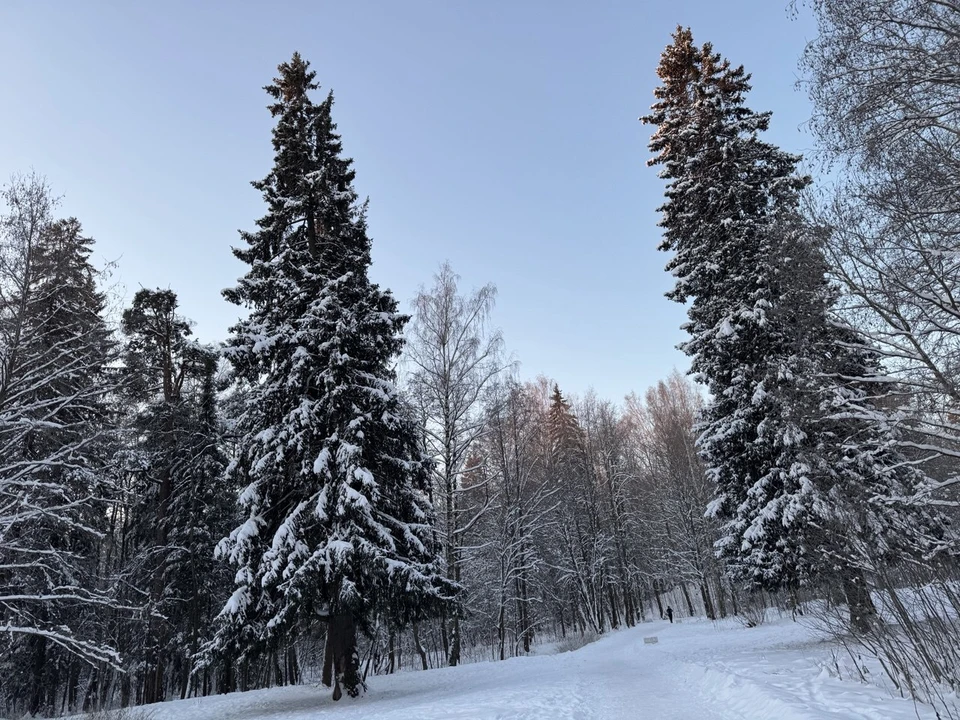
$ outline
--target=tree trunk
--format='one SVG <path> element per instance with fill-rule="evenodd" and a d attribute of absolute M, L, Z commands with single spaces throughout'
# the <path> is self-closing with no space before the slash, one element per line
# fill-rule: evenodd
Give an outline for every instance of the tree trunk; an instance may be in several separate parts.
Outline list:
<path fill-rule="evenodd" d="M 453 667 L 459 664 L 461 655 L 461 634 L 460 611 L 459 604 L 453 607 L 453 615 L 451 625 L 451 640 L 448 661 L 449 666 Z"/>
<path fill-rule="evenodd" d="M 635 627 L 637 620 L 637 614 L 633 594 L 632 583 L 626 581 L 626 575 L 624 572 L 623 576 L 625 583 L 623 594 L 624 606 L 624 610 L 627 627 Z"/>
<path fill-rule="evenodd" d="M 47 638 L 37 635 L 29 638 L 29 645 L 31 649 L 31 675 L 29 709 L 31 715 L 39 715 L 44 709 L 44 674 L 47 663 Z M 45 618 L 45 613 L 42 613 Z"/>
<path fill-rule="evenodd" d="M 388 665 L 387 674 L 393 674 L 395 671 L 396 660 L 395 641 L 395 636 L 392 631 L 388 631 Z"/>
<path fill-rule="evenodd" d="M 841 581 L 843 592 L 848 606 L 851 631 L 861 634 L 867 632 L 871 629 L 875 621 L 877 612 L 870 596 L 869 588 L 861 571 L 852 570 L 843 574 Z"/>
<path fill-rule="evenodd" d="M 450 646 L 447 627 L 448 619 L 445 607 L 441 608 L 440 621 L 441 640 L 444 656 L 448 658 L 450 657 Z"/>
<path fill-rule="evenodd" d="M 664 608 L 662 604 L 659 589 L 660 584 L 658 580 L 653 580 L 653 590 L 654 596 L 660 617 L 663 618 L 664 616 Z"/>
<path fill-rule="evenodd" d="M 614 589 L 612 585 L 608 585 L 608 597 L 610 608 L 611 628 L 614 629 L 618 628 L 620 624 L 618 605 Z"/>
<path fill-rule="evenodd" d="M 498 632 L 499 658 L 501 661 L 505 659 L 505 634 L 506 630 L 505 625 L 505 609 L 506 601 L 505 594 L 501 593 L 500 603 L 498 615 Z"/>
<path fill-rule="evenodd" d="M 791 603 L 791 610 L 794 620 L 797 615 L 802 616 L 804 615 L 801 602 L 800 602 L 796 587 L 791 587 L 789 591 Z"/>
<path fill-rule="evenodd" d="M 704 606 L 707 617 L 711 620 L 716 620 L 716 615 L 710 594 L 708 585 L 706 580 L 701 580 L 700 587 L 701 597 L 704 603 Z"/>
<path fill-rule="evenodd" d="M 680 585 L 684 598 L 688 608 L 688 613 L 691 618 L 695 615 L 694 609 L 690 595 L 687 586 L 685 582 L 681 582 Z"/>
<path fill-rule="evenodd" d="M 740 608 L 738 602 L 737 595 L 737 591 L 731 583 L 729 587 L 730 591 L 730 597 L 731 601 L 732 611 L 735 616 L 740 616 Z"/>
<path fill-rule="evenodd" d="M 80 667 L 78 662 L 75 660 L 70 663 L 68 685 L 66 696 L 66 702 L 67 710 L 72 713 L 78 710 L 79 685 Z"/>
<path fill-rule="evenodd" d="M 82 711 L 87 713 L 95 708 L 98 703 L 99 687 L 102 670 L 99 666 L 92 668 L 90 680 L 83 700 Z"/>
<path fill-rule="evenodd" d="M 300 680 L 300 673 L 298 660 L 295 648 L 291 646 L 287 650 L 286 654 L 287 676 L 287 684 L 298 684 Z"/>
<path fill-rule="evenodd" d="M 727 611 L 725 595 L 722 579 L 717 573 L 715 579 L 716 596 L 719 609 L 720 618 L 727 618 Z"/>
<path fill-rule="evenodd" d="M 530 653 L 532 638 L 532 629 L 529 616 L 527 580 L 526 561 L 526 551 L 521 529 L 520 554 L 520 561 L 523 567 L 518 576 L 518 618 L 522 635 L 523 648 L 525 653 Z"/>
<path fill-rule="evenodd" d="M 427 655 L 422 645 L 419 635 L 419 630 L 418 625 L 415 621 L 412 625 L 412 635 L 416 651 L 420 657 L 423 671 L 429 669 Z M 459 650 L 459 643 L 458 639 L 454 646 Z M 451 666 L 457 663 L 451 662 Z"/>
<path fill-rule="evenodd" d="M 341 682 L 348 695 L 355 698 L 363 688 L 359 672 L 359 658 L 356 646 L 356 630 L 353 618 L 350 614 L 340 614 L 329 617 L 322 675 L 322 683 L 328 687 L 332 684 L 334 688 L 332 697 L 336 701 L 342 697 Z"/>
<path fill-rule="evenodd" d="M 120 703 L 123 708 L 129 707 L 131 704 L 131 699 L 132 691 L 130 675 L 125 673 L 121 677 Z"/>

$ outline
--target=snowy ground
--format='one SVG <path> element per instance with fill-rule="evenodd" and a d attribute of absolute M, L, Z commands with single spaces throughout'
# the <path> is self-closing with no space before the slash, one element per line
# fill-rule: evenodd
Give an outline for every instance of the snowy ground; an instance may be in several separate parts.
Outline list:
<path fill-rule="evenodd" d="M 825 668 L 833 664 L 829 647 L 802 625 L 785 620 L 748 630 L 732 623 L 687 622 L 673 626 L 660 621 L 614 633 L 575 652 L 371 678 L 369 691 L 361 699 L 333 702 L 326 688 L 293 687 L 174 702 L 149 707 L 151 720 L 454 720 L 826 720 L 933 720 L 934 714 L 906 700 L 892 697 L 882 688 L 833 677 Z M 643 644 L 643 637 L 655 635 L 660 639 L 656 645 Z"/>

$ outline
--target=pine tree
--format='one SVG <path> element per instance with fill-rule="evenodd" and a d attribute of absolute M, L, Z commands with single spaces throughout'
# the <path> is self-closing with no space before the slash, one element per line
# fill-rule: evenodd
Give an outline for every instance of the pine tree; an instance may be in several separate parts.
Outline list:
<path fill-rule="evenodd" d="M 92 242 L 75 219 L 53 221 L 49 189 L 37 178 L 16 179 L 4 194 L 10 212 L 4 217 L 0 237 L 4 259 L 0 281 L 0 630 L 4 636 L 0 643 L 0 712 L 6 704 L 12 712 L 47 713 L 58 709 L 62 698 L 70 708 L 76 708 L 79 668 L 86 663 L 118 664 L 117 654 L 100 632 L 99 614 L 114 603 L 97 575 L 97 560 L 106 517 L 103 501 L 109 481 L 106 467 L 111 454 L 110 393 L 113 386 L 109 370 L 113 357 L 111 334 L 103 318 L 104 299 L 97 286 L 97 273 L 89 261 Z"/>
<path fill-rule="evenodd" d="M 341 681 L 351 696 L 361 690 L 356 645 L 356 628 L 365 629 L 377 610 L 404 621 L 425 614 L 446 592 L 433 547 L 430 507 L 426 495 L 429 468 L 420 453 L 417 432 L 396 391 L 392 366 L 401 348 L 406 317 L 398 313 L 394 297 L 369 281 L 370 243 L 365 224 L 365 205 L 357 200 L 351 159 L 345 158 L 332 116 L 333 95 L 316 105 L 309 95 L 318 87 L 307 62 L 297 55 L 279 67 L 279 77 L 265 89 L 273 100 L 275 164 L 264 180 L 254 183 L 269 207 L 257 231 L 241 234 L 247 247 L 233 251 L 250 269 L 224 296 L 250 310 L 249 318 L 234 325 L 227 351 L 238 381 L 249 394 L 249 403 L 238 423 L 240 455 L 230 466 L 230 477 L 244 489 L 240 501 L 248 519 L 220 544 L 220 553 L 237 566 L 237 589 L 223 611 L 226 622 L 215 646 L 242 652 L 276 650 L 280 643 L 326 623 L 325 684 L 335 684 L 334 697 L 339 698 Z"/>
<path fill-rule="evenodd" d="M 832 301 L 816 229 L 805 226 L 798 212 L 800 193 L 810 181 L 797 173 L 798 158 L 760 140 L 771 115 L 753 112 L 743 104 L 750 82 L 742 67 L 733 68 L 707 45 L 695 48 L 690 31 L 679 27 L 657 70 L 662 81 L 651 114 L 641 119 L 657 127 L 649 145 L 668 182 L 661 226 L 665 229 L 661 250 L 675 252 L 668 266 L 678 280 L 668 297 L 689 304 L 688 341 L 683 345 L 697 378 L 706 383 L 712 396 L 700 423 L 699 446 L 717 490 L 709 511 L 725 522 L 719 547 L 735 575 L 758 587 L 789 588 L 823 574 L 858 578 L 854 562 L 845 549 L 853 515 L 864 542 L 904 540 L 909 510 L 894 500 L 914 494 L 921 479 L 899 464 L 881 430 L 856 421 L 842 408 L 854 400 L 869 404 L 866 386 L 879 372 L 867 352 L 849 349 L 852 330 L 836 327 L 828 318 Z M 845 587 L 852 607 L 861 604 L 864 623 L 870 607 L 860 574 L 858 587 Z M 908 542 L 919 542 L 919 529 Z"/>
<path fill-rule="evenodd" d="M 181 697 L 187 696 L 192 682 L 194 695 L 206 695 L 212 688 L 212 679 L 207 672 L 190 675 L 213 622 L 229 595 L 230 575 L 227 567 L 215 560 L 212 550 L 237 519 L 233 492 L 226 482 L 225 471 L 228 460 L 223 448 L 223 430 L 218 406 L 216 376 L 220 355 L 213 347 L 195 346 L 193 356 L 194 386 L 180 431 L 182 436 L 181 449 L 173 468 L 176 479 L 171 505 L 171 523 L 169 542 L 173 552 L 169 562 L 169 586 L 173 597 L 177 599 L 176 614 L 173 619 L 176 631 L 171 640 Z"/>
<path fill-rule="evenodd" d="M 125 635 L 130 642 L 128 665 L 139 670 L 143 703 L 164 700 L 173 688 L 186 693 L 193 658 L 215 610 L 226 597 L 222 590 L 227 578 L 221 565 L 213 563 L 212 549 L 229 527 L 229 492 L 224 479 L 226 459 L 222 451 L 213 377 L 218 357 L 217 351 L 190 340 L 190 323 L 178 314 L 177 295 L 171 291 L 141 289 L 123 315 L 122 328 L 127 338 L 125 357 L 125 398 L 134 410 L 129 425 L 130 442 L 123 453 L 133 481 L 125 547 L 131 549 L 126 565 L 128 583 L 147 597 L 143 618 L 137 619 Z M 146 628 L 145 636 L 137 632 L 140 625 Z"/>

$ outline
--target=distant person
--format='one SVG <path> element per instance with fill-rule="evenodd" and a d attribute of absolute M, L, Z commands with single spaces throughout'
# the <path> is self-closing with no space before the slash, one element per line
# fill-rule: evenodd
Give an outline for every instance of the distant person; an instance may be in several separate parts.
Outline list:
<path fill-rule="evenodd" d="M 666 609 L 666 613 L 670 623 L 672 624 L 673 622 L 673 612 L 672 607 L 668 606 Z"/>

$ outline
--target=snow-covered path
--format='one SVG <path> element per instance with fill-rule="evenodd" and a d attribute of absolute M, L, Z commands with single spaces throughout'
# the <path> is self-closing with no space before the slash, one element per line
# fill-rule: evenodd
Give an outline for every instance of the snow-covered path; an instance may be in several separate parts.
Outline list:
<path fill-rule="evenodd" d="M 828 657 L 828 649 L 800 624 L 783 621 L 748 630 L 731 623 L 690 622 L 673 626 L 659 621 L 616 633 L 574 652 L 371 678 L 369 693 L 357 700 L 332 701 L 326 688 L 304 687 L 282 688 L 150 706 L 152 720 L 539 720 L 902 720 L 935 717 L 905 700 L 893 698 L 878 687 L 834 679 L 819 667 Z M 643 636 L 657 635 L 657 645 L 644 645 Z"/>

